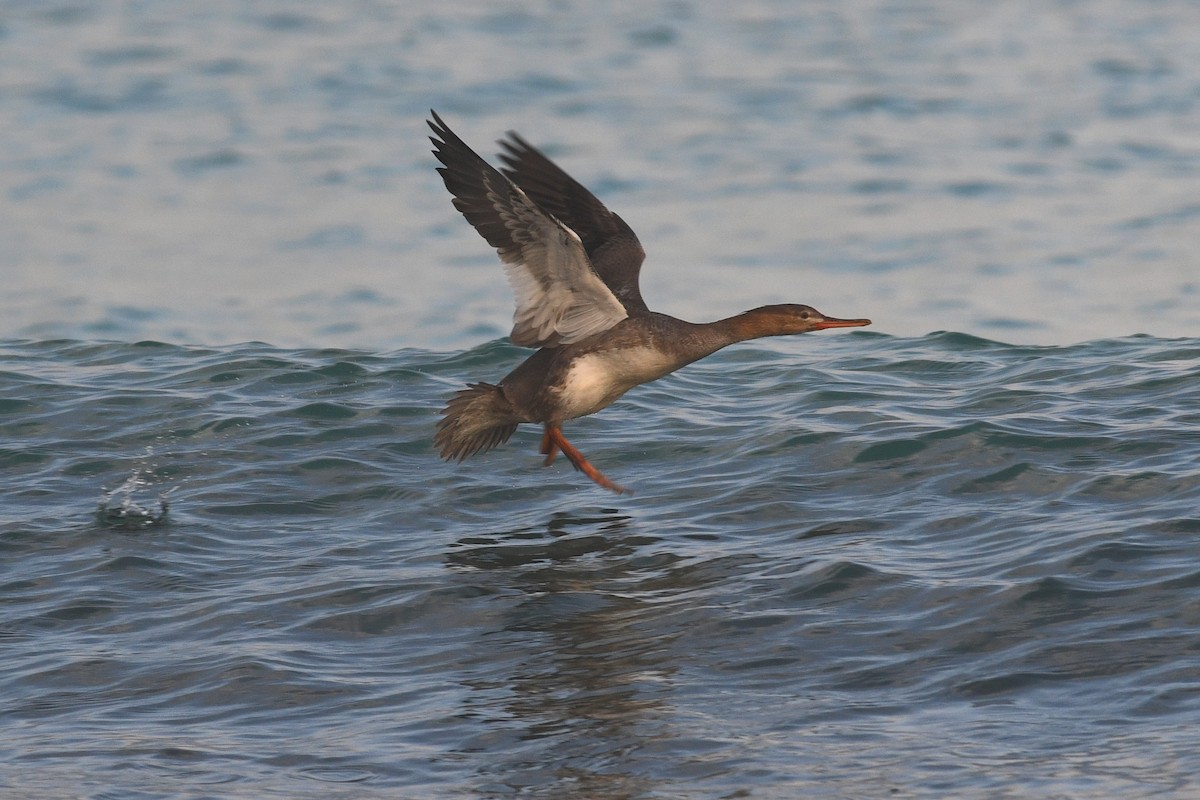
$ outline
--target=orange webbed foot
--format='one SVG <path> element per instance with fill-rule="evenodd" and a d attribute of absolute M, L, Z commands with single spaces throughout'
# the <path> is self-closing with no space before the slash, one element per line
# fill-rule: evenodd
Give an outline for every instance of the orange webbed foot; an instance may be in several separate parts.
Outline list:
<path fill-rule="evenodd" d="M 632 494 L 631 491 L 611 481 L 585 459 L 582 453 L 567 441 L 558 425 L 545 424 L 541 452 L 547 456 L 545 464 L 549 465 L 554 459 L 556 451 L 561 451 L 576 469 L 582 472 L 597 485 L 619 494 Z"/>

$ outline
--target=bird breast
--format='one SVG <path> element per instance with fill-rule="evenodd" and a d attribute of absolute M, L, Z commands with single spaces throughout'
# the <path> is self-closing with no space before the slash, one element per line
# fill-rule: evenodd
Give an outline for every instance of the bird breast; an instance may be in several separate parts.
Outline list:
<path fill-rule="evenodd" d="M 608 406 L 633 387 L 658 378 L 674 370 L 678 365 L 662 352 L 652 348 L 634 348 L 591 353 L 575 358 L 567 369 L 559 391 L 559 404 L 563 419 L 570 419 L 594 413 Z"/>

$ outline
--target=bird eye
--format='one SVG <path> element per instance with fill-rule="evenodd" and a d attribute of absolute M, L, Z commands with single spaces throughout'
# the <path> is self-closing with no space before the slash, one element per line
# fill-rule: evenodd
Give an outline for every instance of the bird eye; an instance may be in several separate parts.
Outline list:
<path fill-rule="evenodd" d="M 801 319 L 805 319 L 806 320 L 811 318 L 811 312 L 807 309 L 801 311 L 799 315 Z"/>

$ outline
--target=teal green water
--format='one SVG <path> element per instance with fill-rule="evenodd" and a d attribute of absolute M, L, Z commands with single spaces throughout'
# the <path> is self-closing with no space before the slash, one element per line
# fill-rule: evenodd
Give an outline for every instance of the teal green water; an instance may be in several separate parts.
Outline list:
<path fill-rule="evenodd" d="M 1063 347 L 1019 347 L 948 332 L 910 340 L 863 332 L 736 347 L 648 386 L 567 431 L 594 463 L 638 491 L 632 498 L 607 494 L 562 463 L 542 468 L 536 430 L 521 432 L 505 447 L 455 466 L 438 461 L 430 441 L 438 407 L 460 383 L 502 376 L 525 352 L 499 340 L 456 354 L 102 343 L 9 341 L 0 348 L 0 511 L 3 773 L 0 796 L 131 797 L 464 797 L 1183 796 L 1200 766 L 1193 741 L 1200 714 L 1197 644 L 1200 618 L 1200 341 L 1131 337 Z"/>

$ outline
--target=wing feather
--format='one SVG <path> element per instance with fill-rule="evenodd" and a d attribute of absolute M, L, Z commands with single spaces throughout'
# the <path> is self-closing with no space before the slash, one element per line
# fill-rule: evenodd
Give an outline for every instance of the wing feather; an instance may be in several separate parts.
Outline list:
<path fill-rule="evenodd" d="M 569 227 L 579 235 L 595 271 L 631 314 L 647 310 L 640 292 L 639 275 L 645 253 L 635 233 L 621 217 L 611 211 L 585 187 L 573 178 L 547 156 L 515 132 L 510 131 L 500 143 L 503 150 L 500 157 L 503 164 L 502 171 L 530 196 L 537 205 Z"/>
<path fill-rule="evenodd" d="M 578 234 L 532 200 L 517 184 L 483 160 L 449 129 L 434 111 L 429 125 L 438 138 L 430 137 L 435 146 L 434 154 L 443 165 L 439 170 L 455 206 L 488 243 L 497 249 L 514 294 L 516 308 L 511 338 L 515 344 L 533 347 L 549 347 L 576 342 L 612 327 L 629 315 L 623 305 L 597 273 Z"/>

